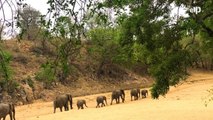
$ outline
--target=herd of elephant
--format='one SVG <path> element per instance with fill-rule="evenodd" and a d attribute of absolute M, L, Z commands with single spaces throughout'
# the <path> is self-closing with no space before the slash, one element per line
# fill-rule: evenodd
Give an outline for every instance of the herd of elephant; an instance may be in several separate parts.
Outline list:
<path fill-rule="evenodd" d="M 62 109 L 64 106 L 64 110 L 67 111 L 69 110 L 69 106 L 70 104 L 70 109 L 73 109 L 72 104 L 73 106 L 73 102 L 72 95 L 70 94 L 63 94 L 65 95 L 61 95 L 57 96 L 53 102 L 54 109 L 54 113 L 56 112 L 56 108 L 59 108 L 62 113 Z M 15 120 L 15 108 L 14 104 L 10 103 L 0 103 L 0 120 L 3 118 L 3 120 L 5 120 L 6 116 L 8 115 L 10 116 L 10 120 Z M 116 104 L 120 103 L 120 99 L 121 99 L 123 103 L 125 100 L 125 91 L 121 89 L 122 90 L 116 90 L 112 92 L 111 97 L 111 106 L 113 102 L 115 99 Z M 148 94 L 148 90 L 141 90 L 140 92 L 140 89 L 133 89 L 130 91 L 131 101 L 132 101 L 134 96 L 134 100 L 138 100 L 140 98 L 140 94 L 142 98 L 146 98 Z M 106 104 L 107 106 L 107 100 L 106 96 L 98 96 L 96 99 L 97 104 L 96 108 L 105 106 Z M 86 100 L 82 99 L 81 100 L 77 100 L 77 104 L 76 104 L 78 109 L 84 109 L 84 105 L 85 106 L 87 107 L 86 102 Z"/>
<path fill-rule="evenodd" d="M 60 108 L 61 113 L 64 106 L 64 110 L 67 111 L 69 110 L 69 106 L 70 104 L 70 109 L 73 109 L 72 104 L 73 104 L 72 95 L 70 94 L 64 94 L 66 95 L 61 95 L 57 96 L 55 100 L 53 102 L 54 109 L 54 113 L 56 112 L 56 108 Z M 121 99 L 123 103 L 125 100 L 125 91 L 123 89 L 117 90 L 116 90 L 112 92 L 111 97 L 111 106 L 114 100 L 115 100 L 116 104 L 120 103 L 120 99 Z M 148 90 L 141 90 L 140 92 L 140 89 L 131 89 L 130 93 L 131 99 L 132 102 L 134 96 L 134 100 L 138 100 L 140 98 L 140 94 L 142 98 L 146 98 L 148 94 Z M 107 100 L 106 96 L 101 95 L 103 96 L 97 96 L 96 100 L 97 104 L 96 108 L 102 107 L 106 105 L 107 105 Z M 76 104 L 78 109 L 84 109 L 84 106 L 87 107 L 86 102 L 86 100 L 82 99 L 78 100 L 77 99 L 77 104 Z"/>

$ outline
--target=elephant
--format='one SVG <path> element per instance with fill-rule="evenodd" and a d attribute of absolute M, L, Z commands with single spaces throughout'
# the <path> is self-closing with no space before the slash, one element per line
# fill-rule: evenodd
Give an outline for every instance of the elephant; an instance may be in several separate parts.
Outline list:
<path fill-rule="evenodd" d="M 79 108 L 84 109 L 83 105 L 86 105 L 84 106 L 88 107 L 86 104 L 86 100 L 85 100 L 81 99 L 83 100 L 79 100 L 77 101 L 77 105 L 78 109 L 81 109 Z"/>
<path fill-rule="evenodd" d="M 148 95 L 148 90 L 142 90 L 141 93 L 142 98 L 146 98 Z"/>
<path fill-rule="evenodd" d="M 56 108 L 60 108 L 61 113 L 62 111 L 63 106 L 64 108 L 64 110 L 66 111 L 70 110 L 69 109 L 68 105 L 70 101 L 70 109 L 73 109 L 72 104 L 73 103 L 72 96 L 71 94 L 63 94 L 65 95 L 60 95 L 56 97 L 57 98 L 53 101 L 54 109 L 54 114 L 56 112 Z"/>
<path fill-rule="evenodd" d="M 125 100 L 125 94 L 124 90 L 120 89 L 122 90 L 116 90 L 112 92 L 111 99 L 111 106 L 113 101 L 115 98 L 116 104 L 120 103 L 120 99 L 121 97 L 123 103 Z"/>
<path fill-rule="evenodd" d="M 6 117 L 9 113 L 10 117 L 10 120 L 15 120 L 15 108 L 14 104 L 10 103 L 0 103 L 0 120 L 3 118 L 3 120 L 5 120 Z"/>
<path fill-rule="evenodd" d="M 106 103 L 107 106 L 107 101 L 106 96 L 99 96 L 96 98 L 97 104 L 96 108 L 99 107 L 100 107 L 99 105 L 101 102 L 101 107 L 102 107 L 106 105 L 104 104 Z M 105 101 L 105 103 L 103 102 Z"/>
<path fill-rule="evenodd" d="M 140 89 L 131 89 L 130 93 L 131 99 L 132 102 L 132 97 L 134 97 L 134 100 L 138 100 L 138 99 L 140 95 Z"/>

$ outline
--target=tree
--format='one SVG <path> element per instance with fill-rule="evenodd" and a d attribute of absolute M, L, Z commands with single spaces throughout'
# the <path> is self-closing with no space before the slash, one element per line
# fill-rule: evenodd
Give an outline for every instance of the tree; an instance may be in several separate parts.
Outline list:
<path fill-rule="evenodd" d="M 88 36 L 90 40 L 90 44 L 88 49 L 90 57 L 91 55 L 93 59 L 93 63 L 94 63 L 98 64 L 97 71 L 97 76 L 100 77 L 103 73 L 103 66 L 107 65 L 108 64 L 112 65 L 111 64 L 115 63 L 116 56 L 118 55 L 119 51 L 119 46 L 118 39 L 119 29 L 115 28 L 95 28 L 97 29 L 92 29 L 88 32 Z"/>
<path fill-rule="evenodd" d="M 14 81 L 13 82 L 12 76 L 13 74 L 11 66 L 10 67 L 11 56 L 7 51 L 3 50 L 2 43 L 2 39 L 4 34 L 3 33 L 3 29 L 9 29 L 10 32 L 9 35 L 12 36 L 12 34 L 14 31 L 14 19 L 15 15 L 13 13 L 15 12 L 16 8 L 16 4 L 13 3 L 16 1 L 10 1 L 4 0 L 6 1 L 0 1 L 0 17 L 1 15 L 0 23 L 0 42 L 1 40 L 0 47 L 0 92 L 5 91 L 9 92 L 10 93 L 14 92 L 15 88 L 19 85 Z M 11 14 L 11 18 L 6 18 L 5 11 L 5 7 L 6 7 L 9 6 Z M 21 3 L 19 2 L 18 2 L 16 3 Z"/>
<path fill-rule="evenodd" d="M 120 44 L 125 47 L 127 47 L 131 50 L 130 57 L 135 58 L 143 58 L 139 61 L 144 61 L 148 66 L 148 70 L 151 75 L 155 78 L 155 83 L 152 88 L 152 97 L 157 98 L 161 95 L 165 95 L 168 91 L 170 85 L 175 85 L 182 79 L 187 75 L 186 69 L 187 65 L 187 58 L 188 54 L 187 51 L 183 50 L 179 42 L 182 39 L 181 34 L 181 27 L 179 23 L 171 24 L 171 19 L 167 16 L 169 16 L 170 12 L 169 6 L 171 5 L 171 1 L 158 1 L 151 0 L 138 1 L 137 5 L 134 1 L 126 1 L 120 2 L 116 0 L 112 2 L 107 2 L 103 3 L 103 6 L 112 7 L 116 8 L 117 6 L 121 9 L 126 6 L 130 8 L 131 13 L 128 17 L 124 18 L 121 23 L 122 29 L 122 33 L 120 36 Z M 135 49 L 139 47 L 142 49 L 141 54 L 134 54 Z"/>
<path fill-rule="evenodd" d="M 212 33 L 213 29 L 212 20 L 213 13 L 212 6 L 212 0 L 202 1 L 204 0 L 163 0 L 112 0 L 98 1 L 84 0 L 86 1 L 78 0 L 68 0 L 64 1 L 52 0 L 47 0 L 49 5 L 48 12 L 53 19 L 43 22 L 49 32 L 55 38 L 52 43 L 58 43 L 56 46 L 58 53 L 53 65 L 57 66 L 61 66 L 64 75 L 66 76 L 69 67 L 78 54 L 76 54 L 79 49 L 82 37 L 84 34 L 86 20 L 85 17 L 88 10 L 95 14 L 105 23 L 107 23 L 107 16 L 104 11 L 105 11 L 109 8 L 113 8 L 118 18 L 118 24 L 113 24 L 112 26 L 118 26 L 121 28 L 119 38 L 119 45 L 123 47 L 118 49 L 125 52 L 121 54 L 125 60 L 135 60 L 147 65 L 150 75 L 155 79 L 155 83 L 152 87 L 152 97 L 157 99 L 160 95 L 164 95 L 168 92 L 170 85 L 175 85 L 187 76 L 187 67 L 195 57 L 190 53 L 192 49 L 187 47 L 192 45 L 184 44 L 182 40 L 186 37 L 186 31 L 192 31 L 193 35 L 192 38 L 197 35 L 201 37 L 200 45 L 198 45 L 202 54 L 201 58 L 210 58 L 212 61 L 212 52 L 207 51 L 212 51 L 213 41 Z M 171 12 L 170 5 L 174 5 L 178 7 L 183 6 L 189 9 L 187 12 L 189 17 L 183 17 L 179 16 L 176 21 L 169 17 Z M 192 12 L 189 10 L 194 7 L 200 7 L 202 11 L 200 13 Z M 104 29 L 94 30 L 102 34 L 99 35 L 106 37 L 102 32 L 102 30 L 108 34 Z M 129 10 L 129 14 L 123 14 L 123 13 L 127 7 Z M 97 43 L 105 44 L 106 39 L 100 42 L 97 38 Z M 96 52 L 100 53 L 106 49 L 95 46 L 101 50 Z M 92 33 L 95 39 L 97 34 Z M 108 48 L 107 43 L 104 47 Z M 193 42 L 189 42 L 189 44 L 193 44 Z M 111 29 L 108 29 L 110 34 Z"/>
<path fill-rule="evenodd" d="M 31 40 L 37 39 L 39 35 L 38 36 L 40 28 L 39 24 L 40 16 L 41 18 L 41 13 L 35 9 L 30 6 L 27 6 L 22 9 L 17 10 L 18 18 L 17 24 L 20 29 L 21 27 L 21 31 L 20 36 L 22 39 Z"/>
<path fill-rule="evenodd" d="M 14 92 L 15 88 L 19 85 L 14 81 L 12 79 L 12 70 L 10 66 L 11 56 L 8 52 L 4 51 L 0 48 L 0 92 L 5 91 L 6 91 L 10 93 Z"/>
<path fill-rule="evenodd" d="M 213 63 L 213 58 L 212 60 L 213 54 L 212 52 L 213 48 L 213 35 L 212 37 L 213 31 L 213 12 L 212 8 L 213 2 L 210 0 L 204 1 L 198 0 L 185 1 L 177 0 L 176 2 L 177 6 L 182 6 L 186 8 L 187 10 L 188 8 L 187 13 L 189 16 L 190 17 L 182 18 L 181 20 L 183 23 L 183 31 L 188 31 L 186 32 L 191 33 L 185 36 L 189 38 L 191 37 L 191 39 L 188 39 L 188 43 L 185 47 L 187 50 L 195 48 L 194 54 L 193 52 L 194 51 L 189 52 L 192 53 L 192 57 L 193 59 L 193 54 L 197 56 L 196 62 L 196 66 L 199 66 L 200 63 L 202 68 L 207 69 L 212 69 Z"/>

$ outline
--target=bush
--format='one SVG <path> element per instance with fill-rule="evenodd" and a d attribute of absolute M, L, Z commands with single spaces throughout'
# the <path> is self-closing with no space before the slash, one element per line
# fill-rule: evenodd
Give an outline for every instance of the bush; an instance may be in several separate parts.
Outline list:
<path fill-rule="evenodd" d="M 0 48 L 0 80 L 1 78 L 0 83 L 0 87 L 1 91 L 4 90 L 2 91 L 7 91 L 9 93 L 15 92 L 14 91 L 17 87 L 18 86 L 19 86 L 17 82 L 13 80 L 12 79 L 12 73 L 13 73 L 9 63 L 10 63 L 11 59 L 12 58 L 10 54 L 4 51 L 3 52 Z"/>
<path fill-rule="evenodd" d="M 52 64 L 48 62 L 46 63 L 41 66 L 41 70 L 37 73 L 35 79 L 39 81 L 44 82 L 44 87 L 46 88 L 50 88 L 53 81 L 54 82 L 56 79 L 54 72 L 54 68 Z"/>

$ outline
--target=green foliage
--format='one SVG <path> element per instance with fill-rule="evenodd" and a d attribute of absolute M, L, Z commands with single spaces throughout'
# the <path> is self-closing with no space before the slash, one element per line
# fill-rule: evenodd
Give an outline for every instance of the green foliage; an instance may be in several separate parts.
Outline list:
<path fill-rule="evenodd" d="M 88 36 L 90 40 L 91 44 L 90 46 L 89 44 L 88 50 L 90 57 L 94 58 L 93 59 L 93 62 L 98 66 L 97 70 L 97 74 L 100 75 L 99 72 L 102 71 L 102 67 L 106 64 L 112 64 L 115 60 L 118 53 L 119 44 L 118 43 L 118 35 L 119 31 L 118 29 L 108 28 L 95 28 L 97 29 L 93 29 L 88 32 Z"/>
<path fill-rule="evenodd" d="M 150 74 L 155 78 L 155 83 L 152 88 L 152 97 L 157 99 L 160 95 L 164 95 L 169 91 L 169 86 L 177 84 L 180 80 L 185 78 L 186 72 L 187 63 L 188 63 L 187 59 L 188 55 L 187 51 L 183 50 L 179 42 L 181 39 L 181 30 L 179 24 L 169 25 L 170 18 L 168 18 L 170 11 L 169 9 L 170 3 L 169 1 L 157 1 L 154 5 L 154 1 L 145 0 L 142 5 L 142 3 L 135 5 L 133 1 L 125 2 L 117 4 L 111 6 L 115 8 L 117 7 L 117 5 L 121 8 L 125 6 L 126 4 L 131 5 L 130 11 L 133 12 L 129 16 L 124 18 L 120 23 L 122 27 L 120 37 L 120 43 L 126 51 L 126 56 L 130 57 L 132 62 L 140 62 L 144 64 L 148 65 L 148 69 Z M 161 16 L 164 19 L 160 19 Z"/>
<path fill-rule="evenodd" d="M 79 2 L 83 3 L 82 1 L 70 0 L 65 0 L 61 1 L 55 0 L 48 0 L 47 4 L 49 5 L 48 12 L 53 19 L 45 20 L 43 16 L 40 21 L 43 26 L 39 26 L 36 23 L 39 13 L 35 11 L 31 14 L 32 19 L 28 19 L 30 9 L 24 9 L 18 12 L 22 18 L 18 19 L 17 26 L 23 28 L 20 35 L 24 35 L 24 32 L 33 33 L 39 28 L 43 28 L 41 34 L 44 34 L 48 40 L 55 48 L 56 55 L 55 56 L 54 62 L 45 64 L 42 68 L 38 75 L 38 79 L 47 80 L 47 83 L 52 83 L 49 81 L 54 81 L 57 74 L 61 74 L 64 81 L 70 73 L 73 64 L 79 56 L 81 45 L 81 40 L 83 40 L 86 32 L 87 32 L 92 44 L 88 50 L 90 54 L 99 65 L 98 70 L 102 68 L 103 64 L 115 62 L 117 63 L 138 64 L 145 64 L 148 68 L 150 75 L 155 79 L 155 83 L 151 89 L 153 98 L 157 98 L 161 95 L 165 95 L 168 91 L 170 85 L 176 85 L 180 80 L 185 79 L 187 73 L 186 69 L 189 65 L 200 64 L 203 66 L 213 66 L 213 18 L 212 20 L 213 12 L 212 8 L 213 4 L 212 0 L 187 1 L 181 0 L 119 0 L 93 1 L 86 2 L 86 9 L 80 8 L 77 10 Z M 182 6 L 188 9 L 195 7 L 201 7 L 201 13 L 194 13 L 189 10 L 187 10 L 188 17 L 178 17 L 174 22 L 174 18 L 170 18 L 171 8 L 174 3 L 177 7 Z M 106 11 L 112 7 L 116 14 L 116 20 L 117 24 L 112 24 L 110 29 Z M 0 74 L 6 78 L 10 78 L 6 76 L 8 72 L 7 67 L 2 67 L 3 74 Z M 129 9 L 129 13 L 124 12 L 127 7 Z M 7 63 L 3 59 L 3 66 Z M 31 35 L 28 34 L 28 39 L 31 39 Z M 91 14 L 95 16 L 94 18 L 90 16 Z M 35 30 L 31 28 L 35 26 Z"/>
<path fill-rule="evenodd" d="M 0 87 L 4 88 L 2 89 L 8 92 L 12 93 L 18 85 L 17 82 L 12 80 L 12 74 L 13 74 L 12 70 L 10 66 L 10 62 L 12 57 L 11 56 L 9 53 L 4 51 L 0 49 Z"/>
<path fill-rule="evenodd" d="M 44 86 L 47 88 L 50 88 L 52 83 L 55 82 L 56 78 L 54 69 L 54 65 L 50 62 L 48 62 L 42 65 L 41 66 L 41 70 L 37 73 L 35 79 L 36 77 L 36 80 L 43 82 L 44 82 Z"/>
<path fill-rule="evenodd" d="M 108 28 L 96 28 L 98 29 L 93 29 L 88 32 L 88 36 L 92 43 L 92 47 L 90 49 L 91 52 L 97 52 L 100 56 L 100 52 L 102 56 L 105 53 L 110 53 L 105 51 L 107 51 L 107 48 L 109 52 L 111 47 L 112 48 L 116 46 L 114 45 L 118 45 L 118 41 L 117 37 L 119 32 L 118 29 Z"/>

